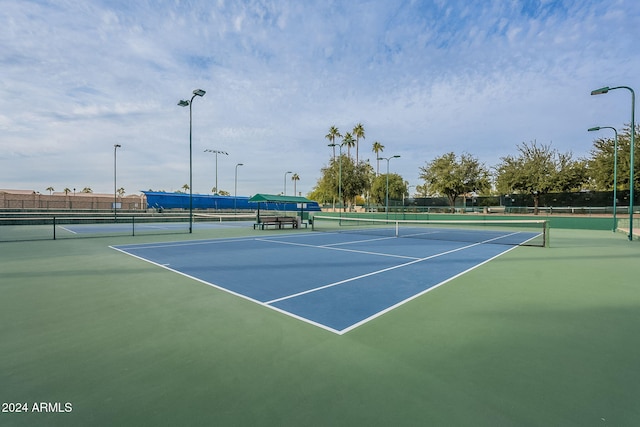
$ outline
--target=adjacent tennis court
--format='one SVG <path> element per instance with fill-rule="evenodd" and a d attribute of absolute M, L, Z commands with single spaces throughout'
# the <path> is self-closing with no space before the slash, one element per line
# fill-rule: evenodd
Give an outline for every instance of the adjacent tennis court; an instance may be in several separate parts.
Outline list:
<path fill-rule="evenodd" d="M 538 233 L 488 230 L 447 230 L 447 235 L 453 233 L 452 240 L 443 240 L 443 229 L 415 228 L 416 222 L 411 222 L 413 231 L 407 234 L 416 238 L 379 237 L 368 234 L 372 232 L 388 234 L 386 229 L 359 226 L 357 234 L 345 234 L 336 232 L 295 234 L 265 238 L 247 238 L 121 246 L 113 247 L 118 250 L 277 310 L 336 333 L 343 333 L 472 269 L 509 250 L 510 246 L 494 245 L 498 241 L 512 245 L 522 244 L 538 237 Z M 435 240 L 424 240 L 425 234 L 433 236 L 437 233 L 441 235 Z M 469 243 L 456 241 L 461 239 L 473 242 Z"/>
<path fill-rule="evenodd" d="M 255 220 L 255 215 L 249 214 L 196 214 L 191 217 L 184 214 L 149 214 L 143 213 L 135 215 L 122 214 L 118 215 L 78 215 L 41 213 L 37 214 L 29 213 L 25 214 L 17 213 L 12 214 L 0 219 L 0 242 L 7 241 L 62 239 L 67 239 L 91 237 L 104 237 L 162 234 L 187 233 L 194 223 L 201 229 L 216 229 L 232 227 L 250 227 Z"/>

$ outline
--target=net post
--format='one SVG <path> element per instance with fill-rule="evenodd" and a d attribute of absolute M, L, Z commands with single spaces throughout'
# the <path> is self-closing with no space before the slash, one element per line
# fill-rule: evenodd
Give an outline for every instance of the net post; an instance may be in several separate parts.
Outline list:
<path fill-rule="evenodd" d="M 549 239 L 549 229 L 550 231 L 549 225 L 549 221 L 545 220 L 544 222 L 543 241 L 543 247 L 544 247 L 548 248 L 550 244 Z"/>
<path fill-rule="evenodd" d="M 52 219 L 53 229 L 53 240 L 56 240 L 56 218 L 54 215 Z"/>
<path fill-rule="evenodd" d="M 399 221 L 396 220 L 395 223 L 395 237 L 399 237 Z"/>
<path fill-rule="evenodd" d="M 132 236 L 135 236 L 135 216 L 130 217 L 132 218 Z"/>

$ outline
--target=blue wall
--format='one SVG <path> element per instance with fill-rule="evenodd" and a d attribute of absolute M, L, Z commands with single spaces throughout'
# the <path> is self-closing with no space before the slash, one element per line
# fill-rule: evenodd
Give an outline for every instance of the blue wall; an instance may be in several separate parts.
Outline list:
<path fill-rule="evenodd" d="M 253 202 L 249 204 L 249 197 L 243 196 L 234 197 L 230 196 L 211 195 L 193 194 L 192 201 L 194 209 L 207 209 L 232 210 L 235 208 L 239 210 L 258 210 L 258 203 Z M 141 191 L 146 195 L 147 203 L 147 208 L 180 209 L 189 209 L 189 194 L 183 193 L 173 193 L 161 192 Z M 299 210 L 295 203 L 260 203 L 260 209 L 268 210 L 295 211 Z M 319 205 L 315 202 L 310 202 L 307 206 L 304 211 L 320 211 Z"/>

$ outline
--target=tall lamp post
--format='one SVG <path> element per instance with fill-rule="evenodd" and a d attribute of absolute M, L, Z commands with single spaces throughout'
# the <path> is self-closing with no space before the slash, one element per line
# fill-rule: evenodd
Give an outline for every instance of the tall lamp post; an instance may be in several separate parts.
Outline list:
<path fill-rule="evenodd" d="M 607 94 L 611 90 L 622 89 L 626 89 L 630 91 L 631 95 L 631 122 L 630 126 L 631 128 L 630 151 L 630 185 L 629 208 L 629 233 L 628 238 L 631 242 L 633 239 L 633 231 L 634 197 L 634 158 L 635 144 L 634 140 L 635 134 L 635 93 L 633 89 L 627 86 L 619 86 L 610 88 L 609 86 L 592 91 L 591 95 Z"/>
<path fill-rule="evenodd" d="M 216 154 L 215 155 L 215 194 L 219 194 L 218 181 L 218 154 L 228 155 L 228 153 L 227 152 L 213 149 L 205 149 L 204 152 L 208 152 Z"/>
<path fill-rule="evenodd" d="M 234 189 L 234 214 L 236 214 L 237 204 L 236 205 L 237 197 L 237 186 L 238 168 L 239 166 L 243 166 L 243 163 L 237 163 L 235 167 Z"/>
<path fill-rule="evenodd" d="M 598 131 L 602 129 L 612 129 L 615 135 L 614 146 L 614 167 L 613 190 L 613 222 L 612 231 L 615 232 L 617 222 L 616 218 L 617 208 L 617 171 L 618 149 L 618 134 L 617 130 L 613 127 L 607 126 L 599 126 L 597 127 L 593 127 L 588 129 L 589 132 Z"/>
<path fill-rule="evenodd" d="M 284 193 L 283 193 L 286 197 L 286 178 L 287 174 L 290 174 L 294 172 L 290 171 L 287 171 L 286 173 L 285 171 L 284 178 Z"/>
<path fill-rule="evenodd" d="M 119 144 L 114 144 L 114 222 L 118 221 L 117 220 L 117 178 L 116 180 L 117 172 L 117 148 L 119 148 L 122 146 Z"/>
<path fill-rule="evenodd" d="M 389 216 L 389 163 L 391 159 L 395 158 L 399 158 L 402 156 L 398 155 L 394 155 L 386 158 L 380 157 L 377 158 L 377 160 L 386 160 L 387 162 L 386 184 L 386 198 L 385 205 L 386 217 L 388 220 Z"/>
<path fill-rule="evenodd" d="M 206 92 L 201 89 L 197 89 L 193 91 L 193 95 L 190 100 L 180 100 L 178 105 L 184 107 L 189 106 L 189 151 L 189 219 L 189 233 L 192 233 L 193 227 L 193 197 L 192 170 L 192 102 L 196 96 L 203 97 Z"/>
<path fill-rule="evenodd" d="M 339 148 L 339 197 L 339 201 L 342 205 L 343 204 L 342 197 L 342 150 L 341 152 L 342 146 L 346 143 L 342 142 L 344 143 L 336 144 L 337 143 L 328 144 L 329 147 L 333 147 L 338 146 Z M 338 212 L 342 213 L 342 209 Z"/>

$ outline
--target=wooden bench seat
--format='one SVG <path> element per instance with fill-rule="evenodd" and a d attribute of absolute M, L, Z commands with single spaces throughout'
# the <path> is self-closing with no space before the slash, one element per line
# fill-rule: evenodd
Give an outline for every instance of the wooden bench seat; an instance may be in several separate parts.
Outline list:
<path fill-rule="evenodd" d="M 289 225 L 293 228 L 298 228 L 298 221 L 296 217 L 276 216 L 264 216 L 260 218 L 260 222 L 253 224 L 254 229 L 258 228 L 263 229 L 267 228 L 270 226 L 276 226 L 280 229 L 285 228 Z"/>

